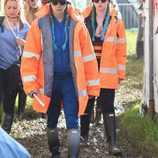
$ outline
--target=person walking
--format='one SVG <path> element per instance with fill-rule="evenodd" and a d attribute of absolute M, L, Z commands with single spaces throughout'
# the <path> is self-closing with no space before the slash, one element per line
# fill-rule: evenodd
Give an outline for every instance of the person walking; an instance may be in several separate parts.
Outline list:
<path fill-rule="evenodd" d="M 20 58 L 22 54 L 22 50 L 24 45 L 26 36 L 29 28 L 29 24 L 23 21 L 22 16 L 23 18 L 22 11 L 22 1 L 18 0 L 3 0 L 1 8 L 2 12 L 5 16 L 3 16 L 0 33 L 0 41 L 1 45 L 0 46 L 0 105 L 2 101 L 3 98 L 3 105 L 4 109 L 3 113 L 1 126 L 6 132 L 10 133 L 13 121 L 14 115 L 14 111 L 15 101 L 17 94 L 19 91 L 23 91 L 21 79 L 20 74 Z"/>
<path fill-rule="evenodd" d="M 36 14 L 39 10 L 41 6 L 41 4 L 39 0 L 25 0 L 24 3 L 24 16 L 26 21 L 31 25 L 32 22 L 37 18 Z M 19 93 L 18 102 L 18 106 L 17 117 L 21 120 L 24 116 L 25 109 L 27 97 L 24 91 L 20 91 Z"/>
<path fill-rule="evenodd" d="M 101 106 L 103 114 L 104 125 L 105 129 L 105 133 L 107 137 L 107 141 L 109 146 L 109 153 L 112 155 L 116 155 L 121 154 L 121 150 L 116 147 L 116 129 L 115 114 L 114 105 L 115 91 L 119 86 L 120 82 L 125 79 L 126 61 L 126 40 L 125 29 L 123 21 L 119 18 L 118 13 L 115 9 L 110 7 L 110 0 L 93 0 L 92 6 L 85 9 L 82 13 L 85 23 L 90 34 L 96 56 L 97 57 L 100 79 L 100 88 L 101 86 L 100 94 L 97 100 L 97 106 Z M 86 142 L 88 139 L 90 118 L 92 109 L 94 102 L 94 98 L 89 100 L 85 113 L 88 114 L 81 117 L 81 133 L 82 139 Z"/>
<path fill-rule="evenodd" d="M 96 59 L 89 34 L 80 16 L 74 13 L 74 10 L 71 5 L 68 5 L 66 0 L 52 0 L 43 7 L 37 15 L 41 15 L 38 19 L 33 22 L 27 36 L 22 59 L 21 72 L 24 89 L 29 96 L 33 98 L 33 109 L 39 112 L 44 112 L 48 114 L 47 125 L 47 133 L 49 149 L 52 154 L 52 157 L 60 157 L 61 155 L 59 149 L 60 145 L 57 126 L 62 102 L 66 121 L 68 145 L 68 157 L 73 158 L 79 158 L 80 140 L 80 134 L 78 122 L 78 116 L 83 115 L 86 107 L 88 98 L 99 95 L 99 79 Z"/>

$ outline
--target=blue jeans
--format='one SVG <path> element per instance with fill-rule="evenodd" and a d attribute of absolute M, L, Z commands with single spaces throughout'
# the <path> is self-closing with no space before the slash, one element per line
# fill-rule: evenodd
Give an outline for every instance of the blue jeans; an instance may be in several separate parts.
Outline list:
<path fill-rule="evenodd" d="M 49 106 L 48 113 L 47 127 L 50 128 L 54 128 L 57 126 L 58 120 L 60 113 L 61 108 L 61 104 L 62 102 L 66 121 L 67 130 L 68 129 L 78 129 L 78 100 L 75 89 L 72 77 L 70 76 L 65 77 L 67 78 L 61 79 L 54 79 L 53 84 L 52 93 L 51 102 Z"/>

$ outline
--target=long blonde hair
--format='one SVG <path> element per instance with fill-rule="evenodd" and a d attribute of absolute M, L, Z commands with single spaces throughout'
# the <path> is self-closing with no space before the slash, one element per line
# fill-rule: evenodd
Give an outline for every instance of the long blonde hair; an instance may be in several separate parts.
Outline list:
<path fill-rule="evenodd" d="M 30 7 L 29 0 L 25 0 L 24 3 L 24 14 L 26 21 L 30 24 L 37 18 L 35 14 L 35 12 L 36 14 L 41 6 L 40 0 L 38 3 L 37 8 L 33 9 Z"/>
<path fill-rule="evenodd" d="M 24 24 L 25 19 L 24 16 L 24 9 L 23 0 L 1 0 L 1 11 L 2 15 L 7 16 L 5 12 L 5 7 L 8 1 L 16 1 L 18 5 L 19 8 L 20 6 L 19 13 L 19 18 L 18 16 L 20 23 L 20 28 L 22 28 Z"/>

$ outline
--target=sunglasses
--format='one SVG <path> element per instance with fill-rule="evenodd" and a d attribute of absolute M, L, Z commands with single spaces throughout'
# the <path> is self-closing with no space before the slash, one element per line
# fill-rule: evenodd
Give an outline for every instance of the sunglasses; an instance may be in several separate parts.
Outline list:
<path fill-rule="evenodd" d="M 52 3 L 53 5 L 57 5 L 59 3 L 61 5 L 66 5 L 66 1 L 59 1 L 61 2 L 57 1 L 53 1 Z"/>
<path fill-rule="evenodd" d="M 93 0 L 93 2 L 98 3 L 99 3 L 100 0 Z M 101 0 L 102 3 L 104 3 L 108 0 Z"/>

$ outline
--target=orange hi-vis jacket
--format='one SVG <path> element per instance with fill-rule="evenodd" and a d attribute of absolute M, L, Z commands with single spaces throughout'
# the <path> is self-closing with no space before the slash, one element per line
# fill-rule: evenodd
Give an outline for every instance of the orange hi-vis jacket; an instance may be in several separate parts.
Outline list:
<path fill-rule="evenodd" d="M 34 97 L 33 100 L 33 109 L 40 112 L 47 112 L 50 103 L 52 91 L 53 80 L 54 70 L 53 71 L 54 59 L 53 46 L 51 28 L 49 9 L 49 4 L 44 6 L 38 14 L 40 21 L 40 29 L 39 26 L 38 19 L 33 22 L 27 36 L 26 42 L 24 48 L 24 52 L 22 57 L 21 68 L 21 73 L 24 89 L 27 95 L 32 91 L 35 91 L 40 100 L 46 105 L 42 106 L 40 105 Z M 69 42 L 70 65 L 73 78 L 79 103 L 79 115 L 83 115 L 87 104 L 88 99 L 88 95 L 98 96 L 100 88 L 99 87 L 99 81 L 98 68 L 96 59 L 90 37 L 85 25 L 82 20 L 78 16 L 74 14 L 72 6 L 68 6 L 68 12 L 70 16 Z"/>
<path fill-rule="evenodd" d="M 119 85 L 118 82 L 119 79 L 125 79 L 126 63 L 126 40 L 125 29 L 123 21 L 118 17 L 117 16 L 117 12 L 113 7 L 110 12 L 111 19 L 108 26 L 107 31 L 105 35 L 102 47 L 101 59 L 100 66 L 99 74 L 100 76 L 100 87 L 102 88 L 113 89 L 117 89 Z M 82 16 L 85 18 L 83 19 L 89 18 L 92 11 L 92 6 L 91 6 L 87 8 L 82 12 Z"/>

